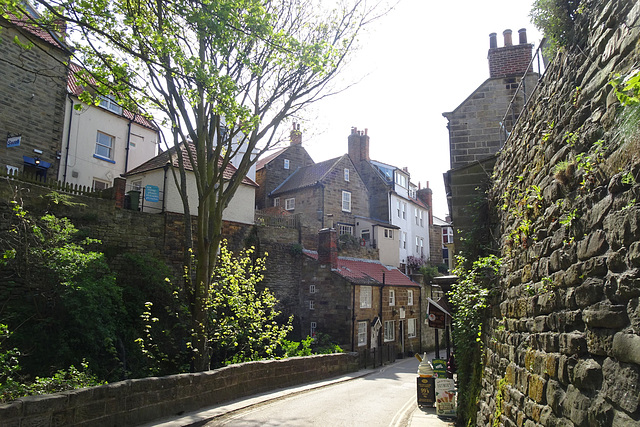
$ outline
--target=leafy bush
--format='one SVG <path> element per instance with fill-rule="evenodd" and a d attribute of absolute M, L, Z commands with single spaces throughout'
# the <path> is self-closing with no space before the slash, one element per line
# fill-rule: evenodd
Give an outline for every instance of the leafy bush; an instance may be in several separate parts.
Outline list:
<path fill-rule="evenodd" d="M 533 4 L 530 14 L 532 22 L 549 40 L 549 47 L 553 53 L 560 48 L 568 45 L 573 39 L 573 25 L 576 15 L 581 13 L 580 0 L 536 0 Z"/>

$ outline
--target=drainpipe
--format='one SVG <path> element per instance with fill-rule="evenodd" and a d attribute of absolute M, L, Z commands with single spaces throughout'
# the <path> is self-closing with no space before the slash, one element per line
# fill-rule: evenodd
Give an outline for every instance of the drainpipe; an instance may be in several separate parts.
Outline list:
<path fill-rule="evenodd" d="M 124 173 L 128 173 L 128 166 L 130 147 L 131 131 L 132 119 L 130 119 L 128 125 L 128 130 L 126 147 L 125 164 Z"/>
<path fill-rule="evenodd" d="M 379 310 L 379 316 L 382 327 L 383 333 L 378 335 L 379 342 L 379 346 L 382 352 L 382 346 L 384 342 L 383 338 L 384 336 L 384 323 L 382 314 L 383 312 L 382 307 L 383 309 L 383 291 L 385 284 L 385 274 L 383 271 L 382 281 L 382 285 L 380 286 L 379 297 L 380 295 Z"/>
<path fill-rule="evenodd" d="M 65 163 L 63 175 L 63 182 L 65 185 L 67 181 L 66 179 L 69 154 L 70 146 L 71 133 L 74 104 L 73 99 L 70 94 L 66 94 L 68 98 L 71 103 L 70 115 L 68 125 L 68 131 L 66 145 L 65 159 L 64 161 Z"/>
<path fill-rule="evenodd" d="M 355 310 L 355 285 L 353 285 L 352 288 L 352 331 L 351 348 L 351 352 L 355 352 L 355 323 L 356 319 Z"/>
<path fill-rule="evenodd" d="M 164 213 L 165 211 L 166 197 L 166 186 L 168 173 L 169 163 L 167 162 L 164 167 L 163 188 L 162 208 L 162 212 Z"/>
<path fill-rule="evenodd" d="M 422 326 L 424 322 L 422 315 L 422 287 L 420 288 L 419 297 L 419 319 L 418 317 L 420 339 L 419 344 L 419 350 L 420 354 L 423 354 L 422 345 L 423 340 L 422 331 Z"/>

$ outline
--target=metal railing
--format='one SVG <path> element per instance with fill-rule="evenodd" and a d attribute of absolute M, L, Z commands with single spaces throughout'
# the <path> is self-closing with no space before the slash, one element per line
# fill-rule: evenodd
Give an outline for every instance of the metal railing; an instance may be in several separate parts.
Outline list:
<path fill-rule="evenodd" d="M 359 364 L 360 368 L 375 368 L 383 365 L 387 363 L 391 363 L 395 362 L 397 353 L 395 344 L 386 344 L 379 347 L 374 347 L 374 348 L 358 350 L 359 358 Z"/>
<path fill-rule="evenodd" d="M 300 222 L 300 214 L 283 215 L 279 215 L 269 214 L 259 210 L 256 210 L 254 220 L 256 225 L 261 225 L 275 227 L 291 228 L 295 229 L 299 228 Z"/>
<path fill-rule="evenodd" d="M 529 101 L 536 90 L 540 81 L 544 75 L 547 69 L 548 62 L 544 55 L 543 51 L 547 44 L 547 39 L 543 38 L 531 59 L 525 73 L 521 78 L 513 96 L 510 101 L 507 109 L 502 119 L 499 124 L 501 130 L 500 135 L 500 147 L 502 148 L 506 142 L 512 131 L 526 107 Z M 527 76 L 532 73 L 537 74 L 536 86 L 531 91 L 528 96 L 527 92 L 526 84 Z M 521 96 L 522 100 L 522 107 L 517 111 L 517 102 Z M 537 70 L 534 70 L 534 66 L 537 66 Z M 510 119 L 510 127 L 508 123 Z"/>

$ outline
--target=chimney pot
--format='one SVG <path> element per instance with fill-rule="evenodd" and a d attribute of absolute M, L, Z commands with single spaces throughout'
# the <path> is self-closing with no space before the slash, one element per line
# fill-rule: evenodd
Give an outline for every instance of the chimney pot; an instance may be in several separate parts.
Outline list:
<path fill-rule="evenodd" d="M 509 29 L 508 29 L 503 32 L 504 40 L 504 46 L 512 46 L 512 31 Z"/>
<path fill-rule="evenodd" d="M 497 35 L 494 31 L 494 33 L 490 33 L 489 38 L 490 36 L 490 49 L 494 49 L 497 48 Z"/>
<path fill-rule="evenodd" d="M 523 28 L 519 30 L 518 29 L 519 37 L 519 44 L 527 44 L 527 37 L 526 30 L 527 29 Z"/>
<path fill-rule="evenodd" d="M 302 133 L 300 130 L 300 125 L 294 122 L 293 125 L 292 129 L 290 133 L 290 145 L 301 145 L 302 141 Z"/>

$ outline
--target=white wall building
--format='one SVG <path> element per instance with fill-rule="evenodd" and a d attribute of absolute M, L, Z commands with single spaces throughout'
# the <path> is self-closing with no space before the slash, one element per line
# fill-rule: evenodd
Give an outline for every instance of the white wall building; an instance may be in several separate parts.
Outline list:
<path fill-rule="evenodd" d="M 78 65 L 70 63 L 67 88 L 68 96 L 65 111 L 65 120 L 58 180 L 66 183 L 98 189 L 104 189 L 113 186 L 113 179 L 141 164 L 156 155 L 159 138 L 157 129 L 153 124 L 143 117 L 123 109 L 110 98 L 103 98 L 98 106 L 88 105 L 79 100 L 78 96 L 86 89 L 78 83 L 76 75 L 81 69 Z"/>

